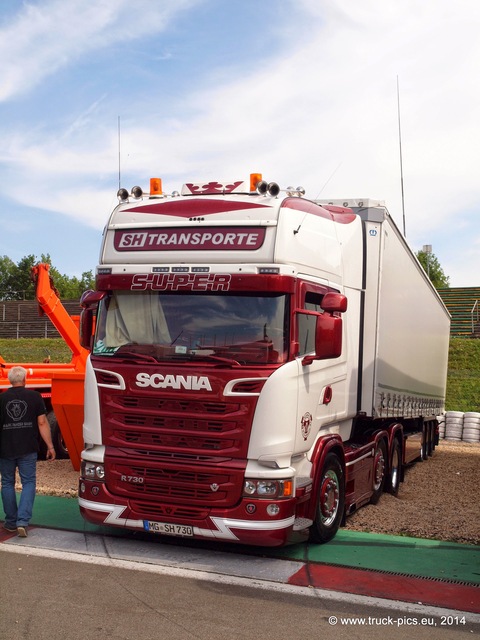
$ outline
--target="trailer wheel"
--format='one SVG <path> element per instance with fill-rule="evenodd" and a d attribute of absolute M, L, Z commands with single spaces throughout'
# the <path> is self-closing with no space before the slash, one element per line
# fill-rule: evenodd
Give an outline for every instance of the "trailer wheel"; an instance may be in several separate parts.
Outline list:
<path fill-rule="evenodd" d="M 343 468 L 337 456 L 333 453 L 327 453 L 320 477 L 318 489 L 318 499 L 316 509 L 315 518 L 310 531 L 310 538 L 313 542 L 322 543 L 327 542 L 333 538 L 339 529 L 344 514 L 345 494 Z"/>
<path fill-rule="evenodd" d="M 423 440 L 422 444 L 420 461 L 425 461 L 428 459 L 429 455 L 429 429 L 428 425 L 424 425 L 423 430 Z"/>
<path fill-rule="evenodd" d="M 383 492 L 385 481 L 387 462 L 387 448 L 383 439 L 377 445 L 374 456 L 373 471 L 373 493 L 370 500 L 371 504 L 377 504 Z"/>
<path fill-rule="evenodd" d="M 387 491 L 391 494 L 395 496 L 398 494 L 401 480 L 402 470 L 402 461 L 400 444 L 398 438 L 393 439 L 392 447 L 391 458 L 387 483 Z"/>
<path fill-rule="evenodd" d="M 429 457 L 433 456 L 434 451 L 435 447 L 435 425 L 432 421 L 431 423 L 430 421 L 428 430 L 429 434 L 428 449 L 428 453 Z"/>
<path fill-rule="evenodd" d="M 62 459 L 69 457 L 68 450 L 66 446 L 53 410 L 47 414 L 47 418 L 50 426 L 51 435 L 57 458 Z"/>

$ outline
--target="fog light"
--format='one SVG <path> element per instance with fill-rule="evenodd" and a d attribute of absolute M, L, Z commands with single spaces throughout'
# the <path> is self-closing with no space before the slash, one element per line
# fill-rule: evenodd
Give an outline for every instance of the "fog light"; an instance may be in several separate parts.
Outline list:
<path fill-rule="evenodd" d="M 280 508 L 278 504 L 269 504 L 267 507 L 266 512 L 267 510 L 268 515 L 272 516 L 276 516 L 280 512 Z"/>

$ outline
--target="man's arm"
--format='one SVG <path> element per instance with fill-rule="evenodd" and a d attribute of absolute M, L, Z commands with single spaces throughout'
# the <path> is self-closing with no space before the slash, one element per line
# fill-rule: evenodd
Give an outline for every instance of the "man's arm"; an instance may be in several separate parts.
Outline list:
<path fill-rule="evenodd" d="M 56 455 L 51 436 L 50 426 L 45 414 L 42 414 L 37 417 L 39 431 L 41 436 L 48 448 L 46 455 L 46 460 L 51 460 L 55 459 Z"/>

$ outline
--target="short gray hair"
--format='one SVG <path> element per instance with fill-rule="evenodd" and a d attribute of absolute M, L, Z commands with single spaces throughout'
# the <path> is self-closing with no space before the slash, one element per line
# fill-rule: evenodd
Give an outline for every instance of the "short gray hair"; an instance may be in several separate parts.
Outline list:
<path fill-rule="evenodd" d="M 8 375 L 9 382 L 13 385 L 22 383 L 26 380 L 27 371 L 24 367 L 20 366 L 14 366 L 9 370 Z"/>

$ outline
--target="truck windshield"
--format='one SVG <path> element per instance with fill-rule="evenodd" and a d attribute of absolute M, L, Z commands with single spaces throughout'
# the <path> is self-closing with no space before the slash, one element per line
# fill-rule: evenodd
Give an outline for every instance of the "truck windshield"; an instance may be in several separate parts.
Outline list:
<path fill-rule="evenodd" d="M 285 361 L 287 351 L 288 321 L 288 297 L 284 294 L 213 294 L 116 291 L 101 301 L 98 313 L 96 334 L 93 355 L 146 359 L 154 361 L 203 359 L 235 365 L 280 363 Z"/>

